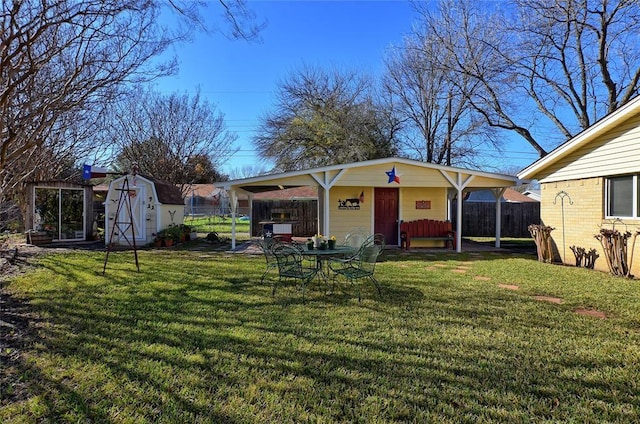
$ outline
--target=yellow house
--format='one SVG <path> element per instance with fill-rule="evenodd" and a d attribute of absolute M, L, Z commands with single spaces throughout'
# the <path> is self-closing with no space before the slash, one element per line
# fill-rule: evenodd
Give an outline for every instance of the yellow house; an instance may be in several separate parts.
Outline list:
<path fill-rule="evenodd" d="M 640 226 L 640 185 L 638 181 L 640 168 L 640 96 L 632 100 L 529 166 L 517 175 L 522 179 L 537 179 L 541 187 L 541 219 L 543 224 L 555 228 L 551 233 L 554 249 L 554 259 L 569 264 L 575 264 L 575 257 L 570 246 L 582 247 L 587 250 L 595 249 L 599 255 L 594 268 L 607 272 L 608 266 L 600 242 L 594 237 L 602 229 L 635 232 Z M 640 275 L 640 261 L 635 260 L 630 274 Z M 632 244 L 629 238 L 629 259 L 632 254 L 638 255 L 638 247 L 631 251 Z"/>
<path fill-rule="evenodd" d="M 370 233 L 382 233 L 388 245 L 400 245 L 399 225 L 401 221 L 411 221 L 419 219 L 452 220 L 450 202 L 456 198 L 458 215 L 456 222 L 461 223 L 462 201 L 465 191 L 492 189 L 498 200 L 506 188 L 517 184 L 517 177 L 440 165 L 400 158 L 381 159 L 281 173 L 224 182 L 218 185 L 230 193 L 233 216 L 238 194 L 246 192 L 249 196 L 264 191 L 302 186 L 316 186 L 318 190 L 318 227 L 322 234 L 340 239 L 355 228 L 363 228 Z M 457 228 L 456 250 L 461 251 L 461 229 Z M 500 225 L 496 225 L 496 245 L 499 246 Z M 496 201 L 496 220 L 500 218 L 500 202 Z M 235 249 L 235 228 L 232 228 L 232 244 Z M 422 240 L 422 245 L 427 246 L 434 241 Z M 420 246 L 417 240 L 412 246 Z"/>

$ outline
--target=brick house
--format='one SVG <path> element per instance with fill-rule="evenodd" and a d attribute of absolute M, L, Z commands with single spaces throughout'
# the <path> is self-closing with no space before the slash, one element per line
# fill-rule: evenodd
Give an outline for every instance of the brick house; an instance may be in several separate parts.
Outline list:
<path fill-rule="evenodd" d="M 603 228 L 634 232 L 640 225 L 640 148 L 640 96 L 632 100 L 594 124 L 520 172 L 517 177 L 526 180 L 538 180 L 541 188 L 541 222 L 556 229 L 551 232 L 555 259 L 568 264 L 575 264 L 575 257 L 569 247 L 574 246 L 597 250 L 600 256 L 595 265 L 596 269 L 607 271 L 608 267 L 600 242 L 593 237 Z M 634 260 L 632 274 L 640 275 L 640 260 Z M 637 255 L 640 248 L 639 242 L 633 253 Z"/>

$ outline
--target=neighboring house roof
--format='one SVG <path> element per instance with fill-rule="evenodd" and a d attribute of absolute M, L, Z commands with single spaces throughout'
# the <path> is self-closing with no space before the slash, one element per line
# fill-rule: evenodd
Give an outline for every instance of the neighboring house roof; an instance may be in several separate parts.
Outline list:
<path fill-rule="evenodd" d="M 541 195 L 540 190 L 527 190 L 522 193 L 522 194 L 536 201 L 541 201 Z"/>
<path fill-rule="evenodd" d="M 218 197 L 222 196 L 226 197 L 226 192 L 222 189 L 217 187 L 213 184 L 192 184 L 185 187 L 186 197 L 197 196 L 207 198 Z"/>
<path fill-rule="evenodd" d="M 318 195 L 316 187 L 304 186 L 299 187 L 294 187 L 280 190 L 280 189 L 265 192 L 257 193 L 253 196 L 253 200 L 292 200 L 317 199 Z M 187 197 L 198 196 L 207 198 L 218 197 L 228 197 L 227 192 L 223 188 L 217 187 L 213 184 L 195 184 L 188 186 Z M 237 199 L 242 200 L 249 198 L 245 193 L 240 193 Z"/>
<path fill-rule="evenodd" d="M 501 198 L 501 202 L 517 203 L 521 203 L 536 202 L 536 200 L 526 196 L 523 194 L 511 188 L 507 188 Z M 492 191 L 488 190 L 481 190 L 477 191 L 470 192 L 465 200 L 467 202 L 495 202 L 495 197 Z"/>
<path fill-rule="evenodd" d="M 508 202 L 517 203 L 524 203 L 540 201 L 529 197 L 522 193 L 508 187 L 502 197 Z"/>
<path fill-rule="evenodd" d="M 613 112 L 607 115 L 574 137 L 562 144 L 545 156 L 527 167 L 518 173 L 519 178 L 525 180 L 534 179 L 550 166 L 565 158 L 611 130 L 622 124 L 622 123 L 640 113 L 640 96 L 636 97 Z"/>

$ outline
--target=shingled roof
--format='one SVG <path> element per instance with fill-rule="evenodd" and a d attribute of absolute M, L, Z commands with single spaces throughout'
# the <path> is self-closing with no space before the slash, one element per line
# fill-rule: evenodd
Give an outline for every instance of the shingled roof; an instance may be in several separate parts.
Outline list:
<path fill-rule="evenodd" d="M 162 204 L 179 205 L 184 205 L 184 201 L 181 193 L 178 187 L 168 182 L 148 177 L 143 177 L 149 180 L 155 185 L 155 189 L 158 197 L 158 201 Z"/>

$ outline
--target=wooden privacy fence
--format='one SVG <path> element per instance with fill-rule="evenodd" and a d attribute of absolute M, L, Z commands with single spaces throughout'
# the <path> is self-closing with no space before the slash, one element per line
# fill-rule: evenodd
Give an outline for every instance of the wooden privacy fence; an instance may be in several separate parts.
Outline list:
<path fill-rule="evenodd" d="M 272 215 L 274 211 L 281 212 L 287 214 L 289 218 L 283 222 L 292 223 L 292 236 L 297 237 L 310 237 L 317 233 L 318 213 L 318 205 L 317 200 L 254 200 L 252 204 L 251 236 L 256 236 L 261 234 L 263 229 L 260 222 L 268 221 L 272 221 Z"/>
<path fill-rule="evenodd" d="M 534 202 L 514 203 L 506 202 L 501 203 L 501 237 L 527 238 L 531 237 L 528 228 L 529 224 L 536 224 L 540 223 L 540 202 Z M 496 207 L 495 203 L 489 202 L 485 203 L 481 202 L 471 202 L 463 204 L 463 212 L 462 216 L 463 222 L 462 237 L 495 237 L 495 214 Z M 457 228 L 455 221 L 457 215 L 456 210 L 457 204 L 453 203 L 453 208 L 452 212 L 454 228 Z"/>

